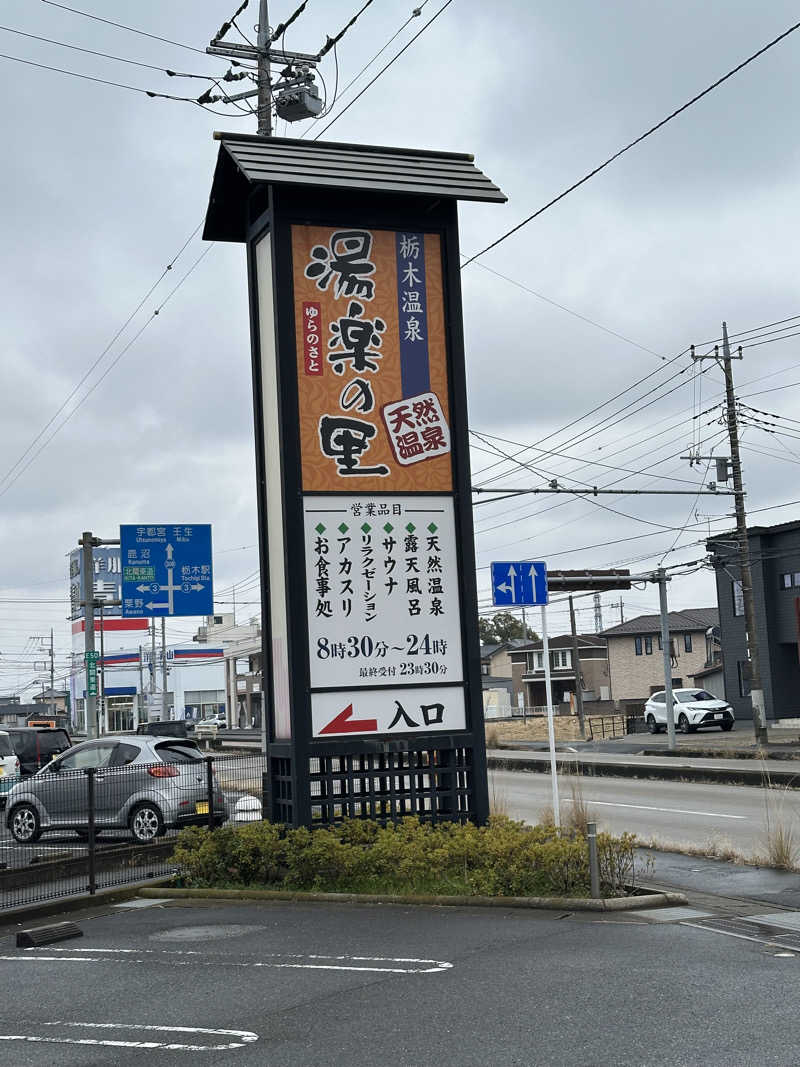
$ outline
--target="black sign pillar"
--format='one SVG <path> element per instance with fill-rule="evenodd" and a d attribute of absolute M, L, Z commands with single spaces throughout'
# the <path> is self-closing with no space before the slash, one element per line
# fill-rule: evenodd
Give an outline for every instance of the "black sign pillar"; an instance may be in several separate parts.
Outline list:
<path fill-rule="evenodd" d="M 268 761 L 268 814 L 290 825 L 330 824 L 347 816 L 392 821 L 412 814 L 424 820 L 486 821 L 488 804 L 471 500 L 456 200 L 504 201 L 505 197 L 465 155 L 222 134 L 204 237 L 246 243 L 248 256 L 263 615 L 262 685 Z"/>

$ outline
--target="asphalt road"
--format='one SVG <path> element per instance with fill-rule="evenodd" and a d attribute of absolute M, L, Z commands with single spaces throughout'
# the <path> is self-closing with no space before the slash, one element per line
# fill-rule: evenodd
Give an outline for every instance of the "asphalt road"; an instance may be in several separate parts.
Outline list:
<path fill-rule="evenodd" d="M 800 793 L 778 789 L 767 791 L 757 787 L 608 777 L 573 777 L 559 775 L 560 795 L 565 814 L 572 803 L 572 786 L 580 789 L 600 828 L 616 833 L 629 830 L 646 842 L 653 840 L 664 845 L 730 845 L 746 857 L 765 853 L 767 805 L 774 825 L 776 814 L 796 827 L 800 809 Z M 551 777 L 544 774 L 494 770 L 490 774 L 490 791 L 496 808 L 515 818 L 533 823 L 539 820 L 542 810 L 552 805 Z"/>
<path fill-rule="evenodd" d="M 746 939 L 692 926 L 646 922 L 642 917 L 607 920 L 569 914 L 499 910 L 284 904 L 188 905 L 110 910 L 94 918 L 77 918 L 85 937 L 31 950 L 17 949 L 11 936 L 0 939 L 0 980 L 7 994 L 0 1002 L 0 1064 L 12 1067 L 155 1067 L 204 1063 L 237 1067 L 375 1067 L 376 1063 L 398 1067 L 532 1067 L 580 1067 L 782 1065 L 798 1062 L 795 1012 L 787 1009 L 800 982 L 800 956 L 762 938 Z"/>

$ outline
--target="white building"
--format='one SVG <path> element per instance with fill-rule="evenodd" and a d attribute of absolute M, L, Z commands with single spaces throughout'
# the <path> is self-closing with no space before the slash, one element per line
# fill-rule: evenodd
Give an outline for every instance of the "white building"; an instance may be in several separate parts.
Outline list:
<path fill-rule="evenodd" d="M 253 624 L 235 626 L 232 615 L 210 615 L 191 641 L 167 644 L 164 658 L 160 641 L 160 628 L 157 622 L 155 656 L 147 619 L 95 618 L 95 647 L 100 652 L 102 632 L 102 657 L 98 658 L 98 706 L 103 732 L 135 729 L 140 722 L 156 719 L 198 719 L 213 713 L 224 713 L 230 725 L 239 725 L 239 704 L 235 682 L 236 647 L 248 647 L 258 641 L 258 627 Z M 83 667 L 84 619 L 73 620 L 73 670 L 71 681 L 73 728 L 78 732 L 85 731 L 86 675 Z M 166 700 L 164 696 L 162 664 L 165 658 L 167 671 Z"/>

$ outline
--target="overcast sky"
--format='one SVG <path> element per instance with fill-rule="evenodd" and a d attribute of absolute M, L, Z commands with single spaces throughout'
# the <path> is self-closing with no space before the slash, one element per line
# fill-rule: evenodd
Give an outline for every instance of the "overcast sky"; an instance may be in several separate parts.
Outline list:
<path fill-rule="evenodd" d="M 212 522 L 219 610 L 230 610 L 234 582 L 240 619 L 258 613 L 256 523 L 246 279 L 242 246 L 216 244 L 125 354 L 122 350 L 206 249 L 197 233 L 163 279 L 164 270 L 204 217 L 217 149 L 212 130 L 255 132 L 255 120 L 227 108 L 227 116 L 0 58 L 4 124 L 0 365 L 4 400 L 0 425 L 0 691 L 32 692 L 33 636 L 55 631 L 60 666 L 69 650 L 67 555 L 84 529 L 112 538 L 125 522 Z M 471 425 L 512 455 L 524 444 L 543 443 L 522 455 L 535 472 L 505 461 L 474 451 L 473 484 L 541 486 L 552 476 L 570 486 L 606 484 L 624 475 L 591 462 L 648 473 L 627 477 L 623 487 L 698 489 L 706 471 L 682 461 L 699 421 L 708 449 L 727 454 L 715 412 L 693 421 L 692 414 L 719 401 L 721 374 L 704 362 L 701 407 L 688 355 L 665 368 L 663 360 L 719 335 L 722 318 L 733 334 L 800 314 L 796 269 L 798 153 L 794 132 L 800 48 L 799 31 L 462 273 Z M 797 6 L 787 0 L 654 0 L 481 2 L 454 0 L 421 37 L 323 136 L 327 139 L 469 152 L 510 198 L 505 206 L 461 204 L 462 250 L 478 251 L 796 21 Z M 497 559 L 539 558 L 553 567 L 655 566 L 702 558 L 702 535 L 726 527 L 727 500 L 691 496 L 574 498 L 542 496 L 476 507 L 478 565 Z M 157 92 L 195 97 L 207 84 L 21 37 L 12 29 L 174 71 L 221 76 L 225 61 L 116 28 L 37 0 L 4 0 L 0 53 Z M 202 50 L 236 5 L 233 0 L 71 0 L 81 10 Z M 745 402 L 785 417 L 800 419 L 800 336 L 747 349 L 734 374 Z M 800 440 L 746 428 L 743 447 L 749 510 L 796 500 Z M 408 19 L 412 4 L 375 0 L 337 47 L 340 90 Z M 286 47 L 313 52 L 361 6 L 344 0 L 314 0 L 286 35 Z M 671 581 L 672 608 L 714 604 L 713 577 L 703 570 Z M 333 108 L 332 117 L 437 10 L 443 0 L 432 0 Z M 657 591 L 650 587 L 624 594 L 626 617 L 657 609 Z M 797 506 L 758 512 L 763 525 L 800 518 Z M 112 340 L 106 355 L 38 441 L 32 443 Z M 641 414 L 613 413 L 667 381 Z M 655 370 L 655 376 L 587 419 L 581 416 Z M 188 638 L 197 620 L 183 619 L 167 629 L 173 640 Z M 332 96 L 337 74 L 331 53 L 320 68 Z M 579 628 L 592 632 L 591 598 L 580 602 Z M 238 24 L 250 37 L 258 2 L 252 0 Z M 274 25 L 296 5 L 275 1 L 269 12 Z M 142 310 L 115 341 L 119 329 L 160 277 Z M 289 136 L 316 136 L 314 124 L 293 124 Z M 550 632 L 563 632 L 567 617 L 555 606 Z M 604 623 L 618 622 L 619 612 L 604 595 Z M 479 572 L 482 604 L 489 602 L 485 568 Z"/>

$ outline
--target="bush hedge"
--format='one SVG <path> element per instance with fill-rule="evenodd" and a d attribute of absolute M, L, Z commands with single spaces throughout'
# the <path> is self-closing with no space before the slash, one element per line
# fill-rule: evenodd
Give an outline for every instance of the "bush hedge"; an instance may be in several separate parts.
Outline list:
<path fill-rule="evenodd" d="M 173 859 L 179 867 L 179 884 L 192 887 L 254 887 L 297 890 L 402 894 L 432 893 L 501 896 L 589 896 L 589 880 L 587 839 L 579 833 L 559 831 L 554 826 L 530 826 L 496 815 L 485 826 L 451 823 L 427 824 L 412 816 L 385 828 L 373 821 L 347 820 L 332 828 L 292 829 L 266 822 L 222 826 L 212 832 L 204 827 L 187 827 L 178 837 Z M 634 836 L 599 834 L 598 847 L 603 894 L 618 895 L 634 882 Z"/>

